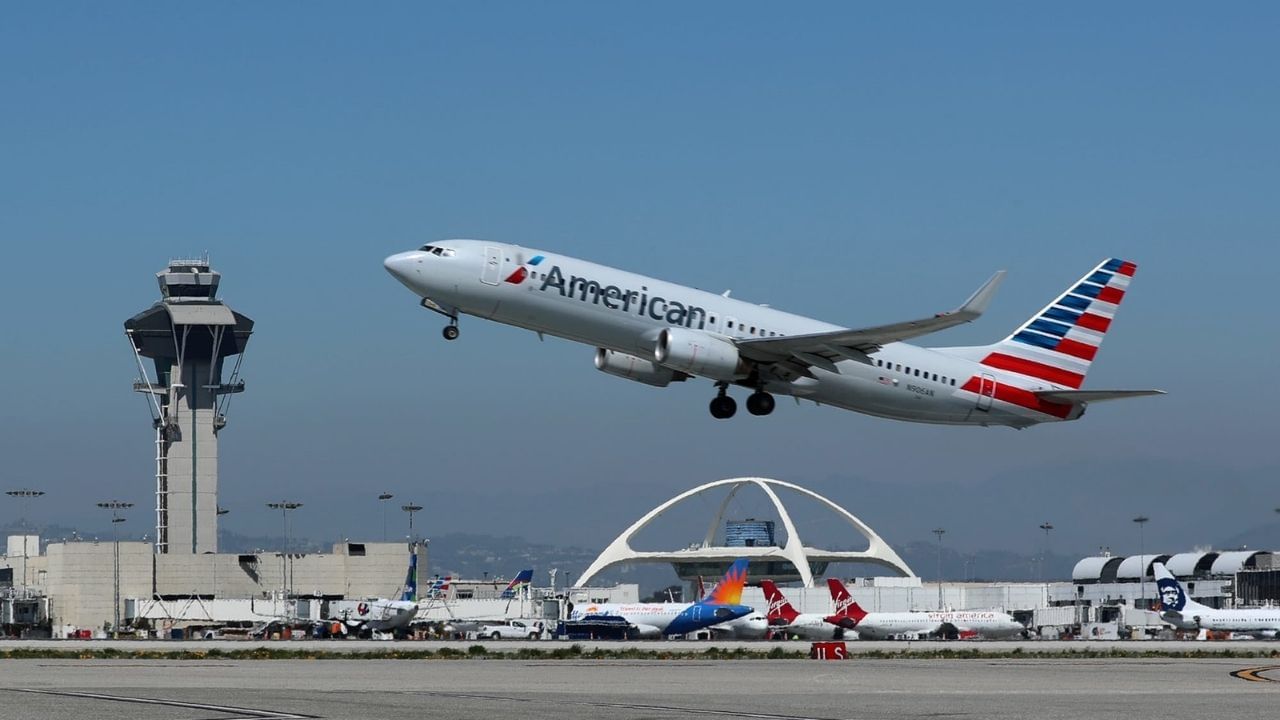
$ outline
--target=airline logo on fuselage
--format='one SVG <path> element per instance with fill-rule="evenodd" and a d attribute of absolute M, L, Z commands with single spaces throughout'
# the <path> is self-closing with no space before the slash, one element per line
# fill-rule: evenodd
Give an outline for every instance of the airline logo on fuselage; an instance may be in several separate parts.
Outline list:
<path fill-rule="evenodd" d="M 650 296 L 645 285 L 639 291 L 612 285 L 602 285 L 596 280 L 572 275 L 567 278 L 556 264 L 543 277 L 539 290 L 543 292 L 553 289 L 562 297 L 569 297 L 620 312 L 634 314 L 680 327 L 705 329 L 707 312 L 704 308 L 657 296 Z M 522 275 L 516 284 L 525 279 Z"/>

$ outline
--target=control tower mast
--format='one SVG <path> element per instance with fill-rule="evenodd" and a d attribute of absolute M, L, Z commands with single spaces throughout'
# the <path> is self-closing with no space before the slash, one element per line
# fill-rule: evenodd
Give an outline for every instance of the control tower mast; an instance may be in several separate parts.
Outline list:
<path fill-rule="evenodd" d="M 217 551 L 218 432 L 224 427 L 230 398 L 245 389 L 238 372 L 254 321 L 230 309 L 216 297 L 221 274 L 212 271 L 207 258 L 172 260 L 165 270 L 157 274 L 162 300 L 123 323 L 135 356 L 141 377 L 134 384 L 134 390 L 147 396 L 156 435 L 156 553 L 204 553 Z M 236 356 L 229 376 L 223 378 L 225 360 Z M 153 360 L 155 373 L 152 379 L 142 358 Z"/>

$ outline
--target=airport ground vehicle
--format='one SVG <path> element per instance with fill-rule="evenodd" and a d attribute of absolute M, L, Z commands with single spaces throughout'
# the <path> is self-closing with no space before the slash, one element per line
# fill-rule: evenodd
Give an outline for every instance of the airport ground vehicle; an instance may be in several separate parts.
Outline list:
<path fill-rule="evenodd" d="M 476 631 L 476 639 L 503 639 L 539 639 L 543 634 L 542 627 L 532 622 L 519 620 L 512 620 L 506 623 L 492 623 L 482 624 Z"/>

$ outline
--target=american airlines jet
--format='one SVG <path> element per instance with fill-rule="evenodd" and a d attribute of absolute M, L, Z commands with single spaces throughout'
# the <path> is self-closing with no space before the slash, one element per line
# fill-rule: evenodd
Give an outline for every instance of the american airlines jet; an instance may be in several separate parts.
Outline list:
<path fill-rule="evenodd" d="M 1081 390 L 1085 377 L 1137 267 L 1119 259 L 1104 260 L 1006 338 L 989 346 L 926 348 L 904 342 L 974 320 L 986 309 L 1005 273 L 997 273 L 956 310 L 906 322 L 851 329 L 719 295 L 540 250 L 477 240 L 446 240 L 386 258 L 386 270 L 421 298 L 421 305 L 450 318 L 442 333 L 449 341 L 459 337 L 458 317 L 467 314 L 595 346 L 595 367 L 607 373 L 661 388 L 695 376 L 713 380 L 718 390 L 709 407 L 713 417 L 732 418 L 738 406 L 727 390 L 735 385 L 752 391 L 745 404 L 752 415 L 768 415 L 775 409 L 774 395 L 787 395 L 876 416 L 922 423 L 1022 427 L 1080 418 L 1090 402 L 1162 393 L 1156 390 Z"/>
<path fill-rule="evenodd" d="M 1280 635 L 1280 606 L 1254 609 L 1216 609 L 1201 604 L 1190 598 L 1182 585 L 1162 563 L 1153 563 L 1152 568 L 1160 593 L 1161 618 L 1181 629 L 1201 629 L 1236 632 L 1266 638 L 1275 638 Z"/>

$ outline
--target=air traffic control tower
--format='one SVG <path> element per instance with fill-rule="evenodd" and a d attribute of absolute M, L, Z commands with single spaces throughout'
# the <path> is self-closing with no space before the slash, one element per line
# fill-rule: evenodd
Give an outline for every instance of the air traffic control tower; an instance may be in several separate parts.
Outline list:
<path fill-rule="evenodd" d="M 245 389 L 238 372 L 254 321 L 234 311 L 216 297 L 221 274 L 212 271 L 207 258 L 171 261 L 165 270 L 157 274 L 162 300 L 126 321 L 125 330 L 135 354 L 141 376 L 133 388 L 147 397 L 155 430 L 156 460 L 156 553 L 217 553 L 218 485 L 218 433 L 225 425 L 230 398 Z M 236 357 L 230 373 L 223 378 L 226 361 Z M 154 380 L 150 375 L 143 358 L 154 362 Z"/>

